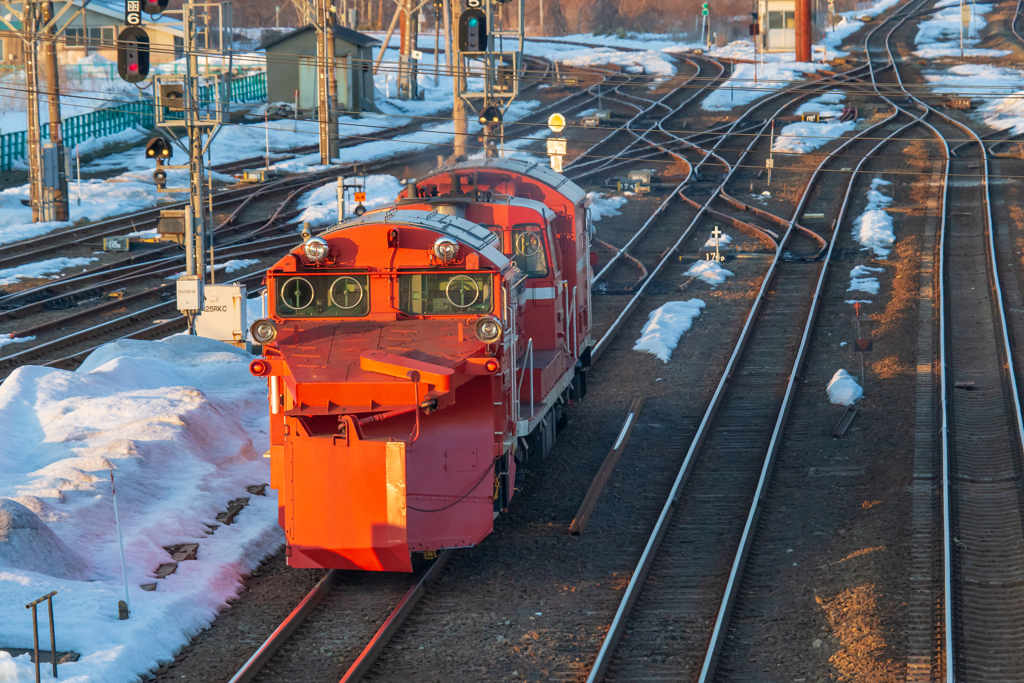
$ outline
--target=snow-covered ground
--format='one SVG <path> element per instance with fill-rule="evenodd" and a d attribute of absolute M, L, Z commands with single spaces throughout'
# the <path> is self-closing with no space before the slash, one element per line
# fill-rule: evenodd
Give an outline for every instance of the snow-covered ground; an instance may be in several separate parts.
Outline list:
<path fill-rule="evenodd" d="M 682 335 L 691 328 L 693 321 L 706 305 L 703 300 L 695 298 L 685 301 L 675 301 L 667 303 L 650 313 L 648 321 L 644 326 L 633 350 L 650 353 L 667 364 Z"/>
<path fill-rule="evenodd" d="M 931 70 L 924 73 L 934 92 L 960 97 L 967 97 L 984 104 L 972 111 L 972 115 L 996 130 L 1010 129 L 1015 135 L 1024 132 L 1024 70 L 985 64 L 959 64 L 943 70 Z"/>
<path fill-rule="evenodd" d="M 890 248 L 895 242 L 895 237 L 893 219 L 885 209 L 892 203 L 892 198 L 882 192 L 883 187 L 891 185 L 891 183 L 880 178 L 873 178 L 868 194 L 868 203 L 864 212 L 854 220 L 853 236 L 866 249 L 872 250 L 876 258 L 885 259 L 890 252 Z"/>
<path fill-rule="evenodd" d="M 696 261 L 683 275 L 698 278 L 715 287 L 725 282 L 726 278 L 734 275 L 734 273 L 722 267 L 717 261 L 711 260 L 706 260 L 702 261 Z"/>
<path fill-rule="evenodd" d="M 45 278 L 71 267 L 84 266 L 99 259 L 92 257 L 76 257 L 72 258 L 62 257 L 56 257 L 40 261 L 4 269 L 0 269 L 0 286 L 15 284 L 23 279 L 34 278 Z"/>
<path fill-rule="evenodd" d="M 260 456 L 268 448 L 266 382 L 248 373 L 249 355 L 227 344 L 181 334 L 158 342 L 128 340 L 102 346 L 75 372 L 32 366 L 20 367 L 0 385 L 0 470 L 5 474 L 0 480 L 0 642 L 9 647 L 32 648 L 31 619 L 23 605 L 53 590 L 58 650 L 80 652 L 80 661 L 60 665 L 62 681 L 125 682 L 169 659 L 240 590 L 242 577 L 283 544 L 283 534 L 278 525 L 276 495 L 268 488 L 266 497 L 249 494 L 244 487 L 268 482 L 269 462 Z M 125 597 L 111 495 L 110 471 L 114 471 L 132 617 L 119 622 L 117 602 Z M 179 563 L 176 573 L 158 582 L 152 572 L 171 559 L 164 546 L 198 542 L 198 559 Z M 0 655 L 0 679 L 20 682 L 34 680 L 27 655 L 13 659 Z M 233 524 L 209 530 L 230 500 L 247 496 L 251 499 Z M 157 591 L 144 592 L 139 585 L 156 582 Z"/>
<path fill-rule="evenodd" d="M 961 53 L 961 0 L 941 0 L 934 6 L 941 8 L 926 19 L 919 23 L 915 43 L 918 49 L 912 53 L 921 59 L 933 59 L 943 57 L 952 57 L 959 58 Z M 993 4 L 972 2 L 963 4 L 970 13 L 969 25 L 963 32 L 964 57 L 983 57 L 996 58 L 1009 55 L 1012 51 L 976 48 L 974 46 L 981 42 L 980 33 L 988 23 L 985 17 L 993 8 Z"/>
<path fill-rule="evenodd" d="M 884 268 L 857 265 L 850 272 L 851 283 L 847 291 L 862 291 L 873 295 L 877 295 L 879 291 L 880 285 L 878 278 L 871 275 L 874 272 L 884 272 Z"/>
<path fill-rule="evenodd" d="M 831 403 L 846 406 L 852 405 L 858 401 L 863 397 L 863 390 L 855 378 L 848 373 L 845 369 L 839 369 L 830 380 L 826 388 Z"/>
<path fill-rule="evenodd" d="M 774 141 L 772 148 L 774 152 L 803 154 L 814 150 L 856 128 L 856 120 L 842 122 L 838 120 L 842 113 L 845 95 L 837 91 L 832 91 L 803 103 L 797 110 L 797 114 L 817 112 L 820 118 L 819 122 L 805 121 L 796 122 L 785 125 Z"/>
<path fill-rule="evenodd" d="M 337 182 L 332 182 L 303 194 L 296 205 L 303 210 L 298 219 L 300 223 L 308 222 L 311 229 L 315 229 L 335 225 L 338 221 Z M 394 176 L 384 174 L 366 176 L 363 187 L 368 199 L 362 205 L 369 210 L 392 202 L 403 188 L 401 182 Z M 350 191 L 346 199 L 346 218 L 351 218 L 356 205 Z"/>
<path fill-rule="evenodd" d="M 6 345 L 11 344 L 24 343 L 35 340 L 35 336 L 23 337 L 13 337 L 9 334 L 0 334 L 0 348 Z"/>
<path fill-rule="evenodd" d="M 733 65 L 731 75 L 726 81 L 702 100 L 701 107 L 707 111 L 728 111 L 736 107 L 743 106 L 786 87 L 804 74 L 813 72 L 824 67 L 822 63 L 797 63 L 793 53 L 763 53 L 764 64 L 738 63 Z M 711 51 L 711 56 L 728 57 L 753 61 L 755 56 L 753 42 L 746 40 L 735 41 L 723 48 Z"/>
<path fill-rule="evenodd" d="M 259 259 L 231 259 L 222 263 L 216 263 L 212 266 L 206 265 L 206 272 L 209 273 L 215 271 L 230 274 L 240 270 L 243 270 L 259 263 Z M 176 280 L 185 275 L 187 271 L 182 271 L 164 278 L 167 280 Z"/>

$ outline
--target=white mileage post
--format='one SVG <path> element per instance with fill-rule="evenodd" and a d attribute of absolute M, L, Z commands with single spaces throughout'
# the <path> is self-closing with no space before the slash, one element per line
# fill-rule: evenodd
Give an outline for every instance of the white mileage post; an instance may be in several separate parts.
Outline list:
<path fill-rule="evenodd" d="M 563 137 L 552 137 L 547 139 L 547 152 L 550 158 L 551 168 L 560 174 L 563 170 L 563 166 L 562 161 L 567 151 L 567 140 Z M 556 135 L 564 130 L 566 123 L 565 116 L 559 113 L 553 113 L 548 120 L 548 126 Z"/>

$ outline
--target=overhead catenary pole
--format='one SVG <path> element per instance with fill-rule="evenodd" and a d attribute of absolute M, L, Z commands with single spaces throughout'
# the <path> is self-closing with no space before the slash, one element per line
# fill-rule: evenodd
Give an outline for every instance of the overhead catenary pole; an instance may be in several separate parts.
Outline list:
<path fill-rule="evenodd" d="M 317 59 L 317 85 L 320 163 L 327 166 L 333 158 L 338 156 L 337 124 L 332 125 L 332 115 L 334 108 L 331 104 L 329 75 L 334 49 L 334 35 L 332 26 L 328 16 L 328 0 L 316 0 Z"/>
<path fill-rule="evenodd" d="M 417 6 L 419 0 L 401 0 L 397 11 L 401 13 L 399 70 L 397 82 L 399 98 L 406 101 L 418 99 L 417 76 L 417 63 L 413 56 L 413 52 L 417 50 L 418 36 L 418 20 L 419 12 Z"/>
<path fill-rule="evenodd" d="M 206 271 L 205 262 L 204 235 L 207 215 L 204 197 L 204 174 L 202 133 L 199 94 L 200 77 L 198 62 L 198 52 L 195 45 L 196 29 L 196 8 L 192 1 L 188 0 L 183 9 L 186 74 L 185 87 L 187 131 L 190 147 L 189 161 L 190 193 L 190 212 L 186 216 L 186 256 L 187 276 L 197 276 L 203 281 Z"/>
<path fill-rule="evenodd" d="M 57 30 L 51 23 L 53 16 L 53 2 L 43 1 L 41 8 L 41 25 L 50 27 L 46 30 L 42 44 L 42 65 L 46 75 L 46 93 L 48 102 L 49 140 L 54 150 L 50 160 L 57 166 L 52 173 L 56 181 L 54 187 L 48 188 L 53 209 L 52 220 L 64 222 L 70 219 L 68 196 L 68 180 L 65 167 L 65 154 L 62 140 L 59 77 L 56 49 Z"/>

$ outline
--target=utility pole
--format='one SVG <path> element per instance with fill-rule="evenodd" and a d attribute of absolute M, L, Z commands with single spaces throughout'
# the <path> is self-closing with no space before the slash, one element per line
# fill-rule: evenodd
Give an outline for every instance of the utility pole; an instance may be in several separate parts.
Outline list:
<path fill-rule="evenodd" d="M 318 86 L 318 109 L 320 164 L 329 165 L 332 159 L 338 156 L 339 148 L 336 106 L 336 77 L 334 72 L 335 52 L 333 24 L 329 10 L 330 0 L 316 0 L 316 11 Z"/>
<path fill-rule="evenodd" d="M 811 7 L 810 0 L 796 0 L 795 5 L 795 37 L 796 41 L 795 52 L 796 62 L 812 62 L 812 57 L 811 45 L 812 39 L 811 14 Z"/>
<path fill-rule="evenodd" d="M 65 165 L 65 154 L 62 139 L 59 76 L 56 48 L 57 33 L 53 25 L 53 4 L 48 0 L 42 2 L 41 23 L 46 27 L 42 48 L 42 57 L 47 83 L 46 93 L 48 101 L 49 137 L 51 149 L 47 156 L 53 167 L 49 169 L 49 173 L 43 173 L 53 179 L 52 187 L 44 187 L 44 194 L 50 194 L 48 203 L 52 203 L 53 220 L 63 222 L 70 220 L 68 197 L 68 182 Z"/>
<path fill-rule="evenodd" d="M 400 0 L 401 4 L 397 10 L 403 13 L 401 21 L 400 42 L 400 52 L 398 82 L 398 91 L 400 99 L 408 101 L 418 99 L 418 73 L 417 62 L 414 57 L 414 52 L 418 52 L 417 48 L 418 38 L 418 22 L 419 10 L 416 4 L 418 0 Z"/>

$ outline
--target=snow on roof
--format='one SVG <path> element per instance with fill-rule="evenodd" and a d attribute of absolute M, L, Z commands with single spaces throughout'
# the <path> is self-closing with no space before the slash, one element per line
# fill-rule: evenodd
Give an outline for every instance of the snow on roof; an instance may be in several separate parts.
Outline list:
<path fill-rule="evenodd" d="M 345 27 L 336 26 L 333 31 L 335 36 L 346 41 L 362 47 L 380 45 L 381 41 L 365 34 Z M 282 42 L 286 41 L 310 30 L 315 30 L 314 26 L 310 24 L 263 44 L 258 49 L 265 50 Z"/>

